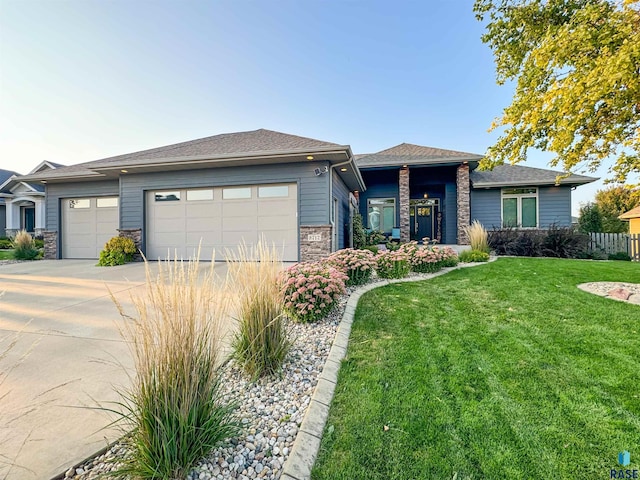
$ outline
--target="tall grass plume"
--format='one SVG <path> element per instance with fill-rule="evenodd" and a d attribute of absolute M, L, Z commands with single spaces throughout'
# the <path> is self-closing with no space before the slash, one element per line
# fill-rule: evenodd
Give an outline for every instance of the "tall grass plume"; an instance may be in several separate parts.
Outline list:
<path fill-rule="evenodd" d="M 145 260 L 147 282 L 145 293 L 132 297 L 136 315 L 129 316 L 118 301 L 112 296 L 125 322 L 120 332 L 130 345 L 136 371 L 130 388 L 122 392 L 121 413 L 124 427 L 131 431 L 127 439 L 130 451 L 117 473 L 138 478 L 168 479 L 184 478 L 196 463 L 224 440 L 237 434 L 239 428 L 233 419 L 234 405 L 224 402 L 221 390 L 221 374 L 220 370 L 223 324 L 229 312 L 228 295 L 218 285 L 212 263 L 208 271 L 200 275 L 198 259 L 188 261 L 168 260 L 157 263 L 158 273 L 155 277 Z"/>
<path fill-rule="evenodd" d="M 39 251 L 36 247 L 33 237 L 25 230 L 20 230 L 13 239 L 12 242 L 14 250 L 14 258 L 21 260 L 33 260 L 37 258 Z"/>
<path fill-rule="evenodd" d="M 238 329 L 232 344 L 234 358 L 249 376 L 254 379 L 275 373 L 279 371 L 290 348 L 291 344 L 283 318 L 283 298 L 281 292 L 281 273 L 283 268 L 278 251 L 274 245 L 269 247 L 263 238 L 255 246 L 250 248 L 245 243 L 239 247 L 237 253 L 227 252 L 228 270 L 228 279 L 235 294 L 234 312 L 238 321 Z"/>
<path fill-rule="evenodd" d="M 474 220 L 470 225 L 462 227 L 464 230 L 468 238 L 470 243 L 471 249 L 487 253 L 489 253 L 490 249 L 488 243 L 488 234 L 485 228 L 478 220 Z"/>

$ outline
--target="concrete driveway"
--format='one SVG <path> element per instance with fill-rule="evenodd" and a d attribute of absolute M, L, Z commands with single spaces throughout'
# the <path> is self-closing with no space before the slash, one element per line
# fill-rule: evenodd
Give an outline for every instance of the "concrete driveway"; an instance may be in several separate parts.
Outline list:
<path fill-rule="evenodd" d="M 0 479 L 49 479 L 89 456 L 120 436 L 118 429 L 104 429 L 114 418 L 94 408 L 118 400 L 113 386 L 128 386 L 132 363 L 128 347 L 121 339 L 116 324 L 120 317 L 109 295 L 109 289 L 131 311 L 130 293 L 142 290 L 145 283 L 144 264 L 131 264 L 110 268 L 95 267 L 95 261 L 63 260 L 28 262 L 0 266 Z M 225 264 L 217 264 L 216 271 L 222 276 L 226 270 Z"/>

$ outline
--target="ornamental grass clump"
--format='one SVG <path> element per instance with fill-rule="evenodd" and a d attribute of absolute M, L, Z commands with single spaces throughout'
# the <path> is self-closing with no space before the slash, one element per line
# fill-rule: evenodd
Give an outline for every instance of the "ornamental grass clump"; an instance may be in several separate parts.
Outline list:
<path fill-rule="evenodd" d="M 20 230 L 13 239 L 12 243 L 14 250 L 14 258 L 20 260 L 33 260 L 37 258 L 39 254 L 39 250 L 36 247 L 32 236 L 24 230 Z"/>
<path fill-rule="evenodd" d="M 347 248 L 335 252 L 328 257 L 328 263 L 341 271 L 347 275 L 348 279 L 346 283 L 347 286 L 357 285 L 361 285 L 369 281 L 372 273 L 375 268 L 376 264 L 375 256 L 372 251 L 357 249 Z"/>
<path fill-rule="evenodd" d="M 405 278 L 410 272 L 409 254 L 401 250 L 395 251 L 380 251 L 376 257 L 377 265 L 376 269 L 379 277 L 390 279 Z"/>
<path fill-rule="evenodd" d="M 487 253 L 491 252 L 488 242 L 488 234 L 486 230 L 483 226 L 478 220 L 474 220 L 470 225 L 465 225 L 463 229 L 467 236 L 472 250 L 475 250 Z"/>
<path fill-rule="evenodd" d="M 249 248 L 244 244 L 239 247 L 237 254 L 227 253 L 228 279 L 234 295 L 234 310 L 238 323 L 238 330 L 234 337 L 232 344 L 234 358 L 249 376 L 253 379 L 273 374 L 279 371 L 292 344 L 284 323 L 280 279 L 282 264 L 278 251 L 274 246 L 268 247 L 263 239 L 255 247 Z"/>
<path fill-rule="evenodd" d="M 116 299 L 111 295 L 125 321 L 120 330 L 123 337 L 130 346 L 134 361 L 135 371 L 131 387 L 122 393 L 120 424 L 131 433 L 125 437 L 130 453 L 121 460 L 117 475 L 135 478 L 154 479 L 184 478 L 196 463 L 224 440 L 237 434 L 239 428 L 232 417 L 235 406 L 223 400 L 221 381 L 222 325 L 227 319 L 229 308 L 229 293 L 219 288 L 213 270 L 214 262 L 204 275 L 200 275 L 198 258 L 186 262 L 165 260 L 157 263 L 158 274 L 155 278 L 148 263 L 146 269 L 146 290 L 137 296 L 132 296 L 136 314 L 129 316 Z"/>
<path fill-rule="evenodd" d="M 325 262 L 302 262 L 294 265 L 285 270 L 282 275 L 282 292 L 285 310 L 293 320 L 303 323 L 314 322 L 326 316 L 334 307 L 339 296 L 346 292 L 345 286 L 348 276 Z"/>

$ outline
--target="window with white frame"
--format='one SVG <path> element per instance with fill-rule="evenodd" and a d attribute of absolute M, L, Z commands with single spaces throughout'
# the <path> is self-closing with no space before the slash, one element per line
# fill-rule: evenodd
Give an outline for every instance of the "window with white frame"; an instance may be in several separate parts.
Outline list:
<path fill-rule="evenodd" d="M 395 226 L 396 213 L 395 198 L 373 198 L 368 200 L 368 210 L 367 214 L 368 220 L 368 225 L 369 229 L 377 231 L 390 232 Z"/>
<path fill-rule="evenodd" d="M 511 188 L 502 190 L 502 227 L 538 228 L 538 192 L 537 188 Z"/>

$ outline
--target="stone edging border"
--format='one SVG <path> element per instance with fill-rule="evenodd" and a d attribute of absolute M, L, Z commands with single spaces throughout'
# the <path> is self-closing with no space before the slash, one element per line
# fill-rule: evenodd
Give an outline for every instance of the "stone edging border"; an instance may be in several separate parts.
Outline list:
<path fill-rule="evenodd" d="M 414 282 L 428 280 L 448 273 L 454 270 L 487 264 L 485 262 L 464 264 L 447 268 L 435 273 L 422 276 L 418 278 L 408 278 L 389 280 L 361 287 L 354 291 L 350 296 L 332 346 L 322 371 L 318 378 L 318 382 L 293 445 L 292 450 L 285 463 L 280 480 L 310 480 L 311 471 L 318 454 L 324 429 L 329 413 L 329 409 L 334 393 L 342 360 L 346 355 L 350 333 L 357 305 L 362 295 L 374 289 L 392 284 Z M 497 257 L 491 257 L 489 262 L 495 261 Z"/>

